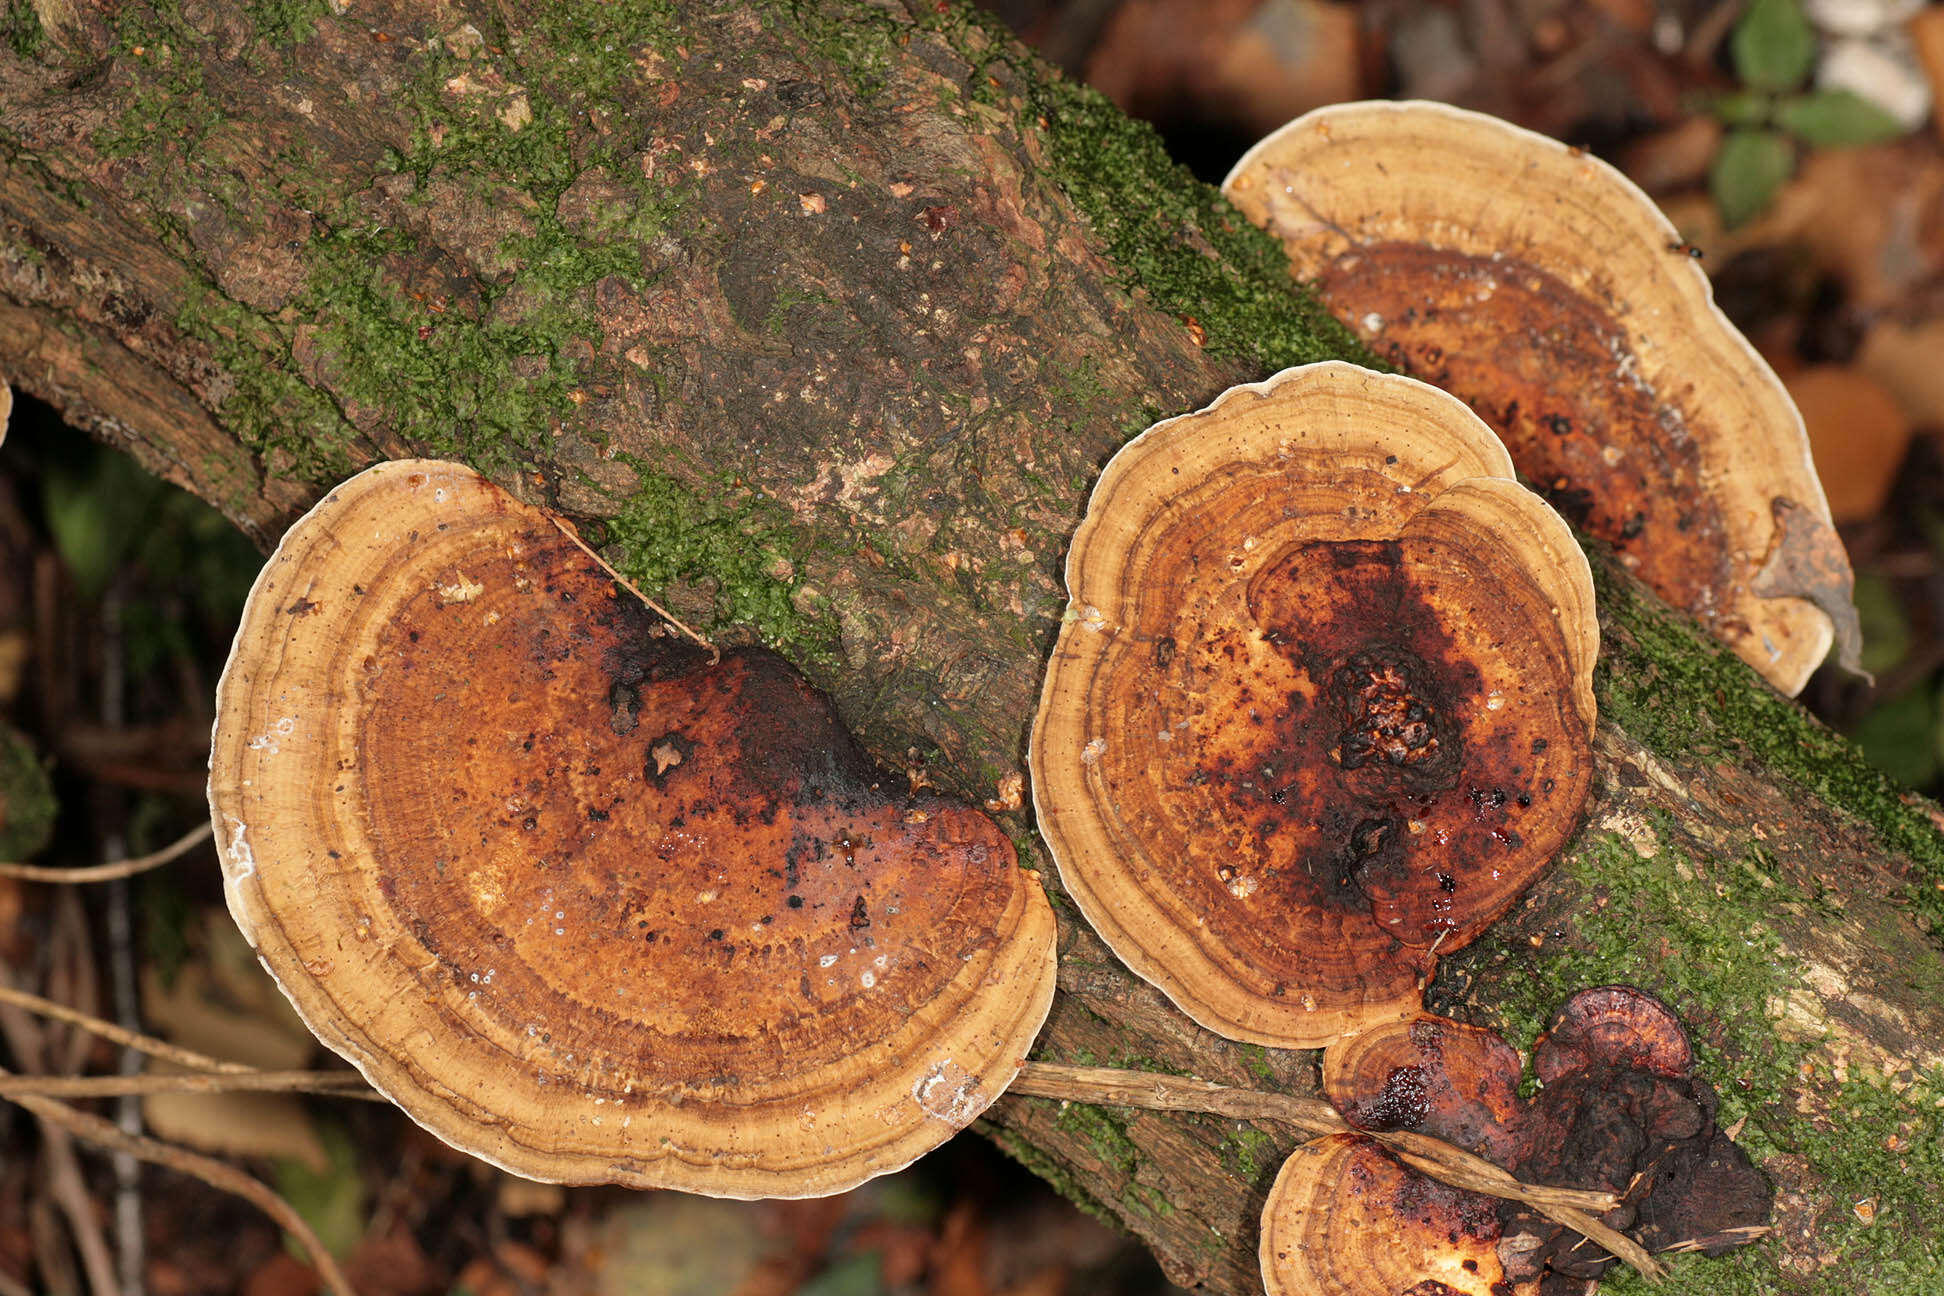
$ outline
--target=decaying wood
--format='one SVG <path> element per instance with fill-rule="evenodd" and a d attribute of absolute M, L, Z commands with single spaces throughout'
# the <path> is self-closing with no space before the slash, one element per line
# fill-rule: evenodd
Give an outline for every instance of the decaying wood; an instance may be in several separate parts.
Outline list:
<path fill-rule="evenodd" d="M 1138 428 L 1289 363 L 1354 352 L 1290 292 L 1271 249 L 1116 118 L 951 6 L 928 0 L 700 0 L 631 4 L 395 0 L 317 8 L 207 0 L 160 8 L 83 0 L 69 7 L 10 5 L 0 55 L 0 377 L 205 498 L 266 544 L 336 478 L 376 456 L 454 455 L 570 515 L 625 574 L 723 642 L 728 621 L 752 621 L 830 691 L 869 747 L 892 766 L 995 804 L 1030 859 L 1034 838 L 1018 807 L 1025 730 L 1063 601 L 1060 561 L 1099 463 Z M 1910 1159 L 1939 1134 L 1932 1082 L 1944 1060 L 1944 968 L 1928 916 L 1944 853 L 1929 822 L 1746 672 L 1655 611 L 1606 567 L 1598 786 L 1578 844 L 1497 931 L 1444 963 L 1430 996 L 1435 1010 L 1523 1031 L 1587 978 L 1636 979 L 1689 1018 L 1713 1081 L 1779 1187 L 1779 1230 L 1754 1250 L 1761 1283 L 1778 1292 L 1884 1291 L 1885 1255 L 1911 1256 L 1940 1218 Z M 1290 1133 L 1247 1119 L 1010 1097 L 991 1111 L 986 1131 L 1073 1197 L 1143 1237 L 1175 1280 L 1219 1294 L 1255 1291 L 1256 1217 Z M 1070 912 L 1062 915 L 1061 993 L 1036 1057 L 1163 1070 L 1228 1085 L 1315 1092 L 1315 1055 L 1236 1047 L 1205 1034 L 1125 972 Z M 1674 1288 L 1708 1291 L 1709 1260 L 1677 1264 Z"/>

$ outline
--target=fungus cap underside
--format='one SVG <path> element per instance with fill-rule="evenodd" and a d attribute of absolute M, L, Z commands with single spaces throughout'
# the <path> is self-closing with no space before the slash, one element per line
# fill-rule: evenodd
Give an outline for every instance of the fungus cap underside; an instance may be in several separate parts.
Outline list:
<path fill-rule="evenodd" d="M 338 488 L 290 531 L 255 585 L 219 693 L 209 794 L 232 915 L 314 1031 L 413 1117 L 452 1145 L 531 1178 L 675 1188 L 732 1197 L 823 1195 L 904 1166 L 973 1120 L 1013 1079 L 1047 1011 L 1053 990 L 1054 925 L 1045 897 L 996 824 L 964 805 L 892 787 L 850 739 L 829 704 L 778 658 L 759 649 L 710 655 L 669 635 L 546 515 L 457 464 L 407 460 L 374 467 Z"/>

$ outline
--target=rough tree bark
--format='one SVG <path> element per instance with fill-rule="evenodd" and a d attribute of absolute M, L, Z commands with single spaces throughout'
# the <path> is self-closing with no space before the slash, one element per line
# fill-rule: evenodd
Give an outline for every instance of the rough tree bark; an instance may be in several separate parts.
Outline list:
<path fill-rule="evenodd" d="M 7 0 L 0 60 L 0 373 L 269 541 L 333 480 L 377 456 L 454 455 L 581 519 L 623 568 L 700 619 L 766 637 L 806 667 L 880 757 L 975 798 L 998 797 L 1020 771 L 1038 675 L 1063 606 L 1059 561 L 1098 464 L 1134 430 L 1290 363 L 1357 351 L 1286 284 L 1279 253 L 1168 162 L 1152 138 L 946 1 L 738 0 L 169 0 Z M 1811 721 L 1601 563 L 1607 646 L 1600 677 L 1601 777 L 1587 826 L 1561 865 L 1498 930 L 1442 968 L 1432 1006 L 1505 1028 L 1521 1044 L 1571 988 L 1624 979 L 1657 991 L 1692 1022 L 1727 1111 L 1780 1188 L 1778 1235 L 1730 1261 L 1680 1263 L 1674 1291 L 1935 1291 L 1944 981 L 1936 937 L 1944 848 L 1930 820 Z M 1076 1200 L 1144 1237 L 1177 1281 L 1221 1294 L 1255 1291 L 1255 1215 L 1289 1137 L 1231 1121 L 1011 1098 L 992 1110 L 985 1131 Z M 1231 1083 L 1311 1088 L 1315 1056 L 1234 1046 L 1202 1033 L 1124 971 L 1066 910 L 1060 998 L 1038 1056 L 1188 1072 Z M 1029 820 L 1004 814 L 1027 862 L 1039 859 Z"/>

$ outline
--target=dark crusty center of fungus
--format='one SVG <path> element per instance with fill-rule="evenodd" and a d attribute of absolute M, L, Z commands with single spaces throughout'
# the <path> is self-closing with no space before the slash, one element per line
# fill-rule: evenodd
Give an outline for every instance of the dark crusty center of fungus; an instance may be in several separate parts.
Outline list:
<path fill-rule="evenodd" d="M 1417 681 L 1424 668 L 1408 652 L 1393 647 L 1358 653 L 1333 673 L 1332 694 L 1347 720 L 1332 757 L 1346 770 L 1355 770 L 1374 760 L 1419 771 L 1452 766 L 1453 760 L 1439 760 L 1449 752 L 1449 739 L 1440 736 L 1439 715 Z"/>
<path fill-rule="evenodd" d="M 1722 518 L 1703 486 L 1699 450 L 1674 397 L 1654 391 L 1642 377 L 1628 337 L 1593 303 L 1554 275 L 1516 260 L 1469 256 L 1409 242 L 1363 244 L 1331 260 L 1316 285 L 1333 312 L 1359 330 L 1377 351 L 1407 372 L 1462 397 L 1501 435 L 1523 475 L 1571 522 L 1613 545 L 1638 577 L 1725 635 L 1736 628 L 1718 624 L 1730 580 Z"/>

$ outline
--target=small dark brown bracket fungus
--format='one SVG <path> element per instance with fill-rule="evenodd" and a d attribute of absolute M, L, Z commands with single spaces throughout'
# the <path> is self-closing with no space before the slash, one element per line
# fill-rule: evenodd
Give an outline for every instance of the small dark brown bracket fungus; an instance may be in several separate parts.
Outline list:
<path fill-rule="evenodd" d="M 1325 1050 L 1325 1093 L 1351 1124 L 1374 1132 L 1404 1130 L 1439 1138 L 1487 1157 L 1531 1185 L 1611 1191 L 1620 1203 L 1599 1219 L 1648 1251 L 1699 1250 L 1711 1256 L 1760 1237 L 1770 1213 L 1770 1185 L 1715 1122 L 1715 1094 L 1693 1071 L 1693 1053 L 1679 1019 L 1654 997 L 1631 987 L 1609 986 L 1579 993 L 1562 1008 L 1534 1051 L 1534 1068 L 1545 1084 L 1530 1104 L 1515 1098 L 1521 1070 L 1517 1055 L 1490 1031 L 1431 1016 L 1372 1030 Z M 1476 1288 L 1492 1295 L 1582 1296 L 1615 1259 L 1603 1248 L 1519 1201 L 1495 1201 L 1430 1185 L 1371 1145 L 1350 1153 L 1319 1151 L 1321 1141 L 1298 1152 L 1343 1159 L 1351 1187 L 1304 1184 L 1310 1169 L 1294 1171 L 1290 1189 L 1281 1178 L 1265 1207 L 1263 1260 L 1267 1279 L 1273 1259 L 1283 1277 L 1268 1279 L 1271 1292 L 1418 1292 L 1410 1283 L 1435 1280 L 1468 1292 L 1444 1277 L 1454 1255 L 1476 1261 L 1478 1245 L 1488 1245 L 1494 1260 L 1467 1273 L 1488 1272 L 1503 1285 Z M 1349 1228 L 1368 1228 L 1413 1257 L 1411 1269 L 1398 1264 L 1394 1286 L 1302 1285 L 1298 1279 L 1313 1272 L 1354 1273 L 1375 1243 L 1359 1240 Z M 1455 1252 L 1434 1236 L 1412 1232 L 1428 1193 L 1440 1203 Z M 1290 1237 L 1307 1238 L 1301 1260 L 1290 1256 Z M 1357 1210 L 1345 1216 L 1336 1200 L 1354 1196 Z"/>
<path fill-rule="evenodd" d="M 1608 542 L 1649 587 L 1695 616 L 1782 691 L 1797 693 L 1840 630 L 1844 664 L 1855 668 L 1858 646 L 1849 564 L 1833 527 L 1799 414 L 1775 374 L 1713 303 L 1707 276 L 1691 258 L 1666 254 L 1680 236 L 1646 196 L 1617 171 L 1579 150 L 1483 115 L 1429 102 L 1336 104 L 1301 117 L 1257 144 L 1231 171 L 1223 190 L 1247 217 L 1282 240 L 1296 276 L 1312 283 L 1333 311 L 1398 366 L 1462 397 L 1502 435 L 1522 473 L 1577 525 Z"/>
<path fill-rule="evenodd" d="M 1693 1071 L 1693 1051 L 1678 1017 L 1655 997 L 1632 987 L 1612 986 L 1580 992 L 1561 1009 L 1534 1051 L 1534 1070 L 1546 1082 L 1520 1119 L 1522 1152 L 1511 1168 L 1523 1180 L 1615 1191 L 1623 1200 L 1603 1221 L 1630 1234 L 1652 1251 L 1683 1247 L 1715 1256 L 1764 1234 L 1773 1192 L 1767 1180 L 1715 1120 L 1718 1101 L 1712 1088 Z M 1535 1214 L 1509 1205 L 1504 1214 L 1507 1266 L 1515 1274 L 1543 1274 L 1542 1296 L 1574 1296 L 1615 1261 Z"/>
<path fill-rule="evenodd" d="M 1588 565 L 1562 520 L 1514 481 L 1501 443 L 1461 403 L 1423 383 L 1329 362 L 1228 391 L 1205 410 L 1156 425 L 1130 443 L 1106 466 L 1068 557 L 1069 612 L 1051 660 L 1030 748 L 1036 815 L 1070 894 L 1117 955 L 1203 1025 L 1236 1039 L 1307 1048 L 1415 1012 L 1438 953 L 1470 942 L 1543 870 L 1577 825 L 1590 780 L 1597 633 Z"/>
<path fill-rule="evenodd" d="M 861 753 L 826 701 L 777 657 L 757 649 L 712 655 L 671 636 L 549 517 L 456 464 L 408 461 L 380 465 L 345 483 L 292 529 L 255 584 L 219 694 L 209 790 L 229 906 L 239 925 L 314 1031 L 419 1122 L 456 1147 L 534 1179 L 675 1188 L 732 1197 L 822 1195 L 903 1166 L 972 1121 L 1016 1075 L 1054 992 L 1054 922 L 1042 891 L 989 818 L 956 802 L 900 790 Z"/>

